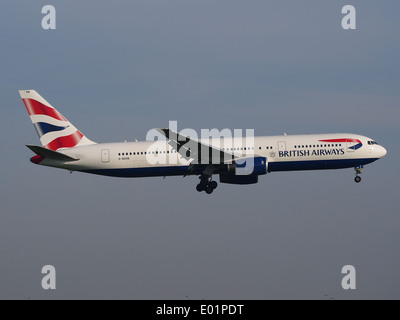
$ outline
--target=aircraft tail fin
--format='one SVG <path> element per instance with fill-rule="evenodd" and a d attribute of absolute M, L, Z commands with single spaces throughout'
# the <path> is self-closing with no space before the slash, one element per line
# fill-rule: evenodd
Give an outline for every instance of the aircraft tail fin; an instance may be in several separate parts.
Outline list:
<path fill-rule="evenodd" d="M 44 148 L 55 151 L 61 149 L 94 144 L 97 144 L 86 137 L 47 101 L 34 90 L 18 90 L 34 126 L 39 136 L 41 142 Z"/>

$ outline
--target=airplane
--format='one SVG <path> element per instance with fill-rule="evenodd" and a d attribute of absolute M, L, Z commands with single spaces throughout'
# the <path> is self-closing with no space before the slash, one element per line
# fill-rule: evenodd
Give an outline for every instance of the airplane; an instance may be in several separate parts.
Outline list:
<path fill-rule="evenodd" d="M 218 174 L 220 183 L 244 185 L 257 183 L 260 176 L 271 172 L 354 168 L 356 173 L 355 182 L 359 183 L 361 179 L 360 175 L 364 166 L 386 156 L 387 150 L 372 139 L 362 135 L 343 133 L 267 136 L 248 138 L 238 137 L 211 139 L 196 139 L 176 132 L 170 129 L 156 129 L 164 140 L 135 142 L 109 143 L 96 143 L 83 134 L 47 101 L 34 90 L 18 90 L 43 146 L 26 145 L 35 155 L 29 160 L 34 164 L 93 174 L 115 177 L 139 177 L 198 176 L 200 181 L 196 186 L 197 191 L 211 194 L 218 185 L 211 177 Z"/>

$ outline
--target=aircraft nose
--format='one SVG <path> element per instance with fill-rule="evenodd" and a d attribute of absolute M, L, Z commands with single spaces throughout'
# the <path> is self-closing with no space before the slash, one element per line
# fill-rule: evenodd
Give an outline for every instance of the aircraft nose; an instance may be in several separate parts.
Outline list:
<path fill-rule="evenodd" d="M 380 156 L 381 158 L 385 156 L 387 154 L 387 150 L 382 146 L 380 146 L 380 151 L 379 149 Z"/>

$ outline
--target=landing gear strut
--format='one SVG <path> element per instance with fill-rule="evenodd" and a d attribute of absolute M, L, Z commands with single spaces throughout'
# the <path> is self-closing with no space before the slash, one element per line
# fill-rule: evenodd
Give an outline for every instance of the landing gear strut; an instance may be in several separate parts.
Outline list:
<path fill-rule="evenodd" d="M 355 166 L 356 176 L 354 179 L 355 182 L 358 183 L 361 181 L 361 177 L 359 176 L 362 172 L 363 166 L 361 165 L 356 167 Z"/>
<path fill-rule="evenodd" d="M 200 175 L 200 183 L 196 186 L 196 190 L 199 192 L 205 191 L 207 194 L 211 194 L 217 187 L 217 182 L 212 180 L 211 176 L 206 176 L 202 175 L 201 177 Z"/>

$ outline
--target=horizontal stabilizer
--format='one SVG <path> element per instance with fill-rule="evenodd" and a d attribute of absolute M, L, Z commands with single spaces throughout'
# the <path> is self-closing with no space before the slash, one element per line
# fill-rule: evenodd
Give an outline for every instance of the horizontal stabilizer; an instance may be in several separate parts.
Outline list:
<path fill-rule="evenodd" d="M 55 151 L 38 146 L 31 145 L 27 145 L 28 148 L 38 155 L 47 158 L 60 161 L 76 161 L 80 159 Z"/>

